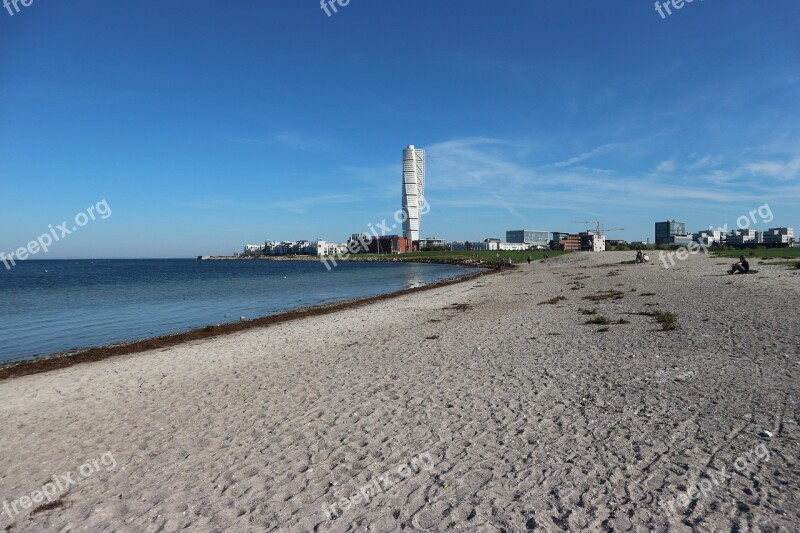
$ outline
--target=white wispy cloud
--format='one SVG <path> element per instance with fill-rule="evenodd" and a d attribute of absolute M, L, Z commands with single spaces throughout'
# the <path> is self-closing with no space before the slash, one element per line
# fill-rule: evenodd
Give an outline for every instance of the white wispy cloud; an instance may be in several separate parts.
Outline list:
<path fill-rule="evenodd" d="M 755 175 L 783 181 L 797 179 L 800 174 L 800 157 L 795 157 L 788 161 L 781 161 L 779 160 L 754 162 L 746 165 L 745 169 Z"/>
<path fill-rule="evenodd" d="M 276 141 L 292 148 L 307 151 L 330 150 L 333 144 L 325 140 L 297 133 L 278 133 L 273 135 L 273 137 Z"/>
<path fill-rule="evenodd" d="M 656 168 L 656 172 L 665 173 L 673 172 L 677 167 L 677 166 L 674 160 L 665 160 L 660 163 Z"/>
<path fill-rule="evenodd" d="M 697 159 L 695 158 L 688 166 L 688 170 L 700 170 L 713 167 L 720 164 L 725 160 L 719 156 L 715 156 L 707 155 Z"/>
<path fill-rule="evenodd" d="M 333 143 L 322 139 L 294 132 L 284 132 L 282 133 L 275 133 L 265 138 L 229 137 L 228 141 L 240 144 L 245 144 L 265 146 L 282 146 L 304 151 L 314 152 L 317 151 L 327 151 L 333 149 Z"/>
<path fill-rule="evenodd" d="M 520 150 L 520 144 L 492 138 L 476 137 L 469 137 L 436 143 L 426 147 L 428 173 L 436 178 L 436 187 L 460 190 L 465 187 L 482 187 L 488 185 L 495 187 L 501 183 L 525 183 L 535 179 L 534 168 L 523 165 L 515 155 Z"/>
<path fill-rule="evenodd" d="M 176 203 L 177 207 L 201 210 L 216 211 L 271 211 L 276 209 L 301 214 L 307 212 L 309 208 L 328 205 L 354 203 L 362 201 L 365 195 L 356 190 L 351 194 L 336 194 L 300 196 L 269 201 L 245 201 L 224 197 L 214 197 L 193 199 Z"/>
<path fill-rule="evenodd" d="M 661 207 L 665 204 L 751 202 L 754 194 L 779 198 L 798 194 L 785 183 L 800 172 L 800 158 L 742 163 L 727 162 L 720 156 L 707 156 L 691 161 L 686 168 L 674 158 L 655 162 L 656 173 L 644 170 L 639 173 L 614 169 L 614 160 L 609 161 L 609 169 L 598 169 L 574 165 L 574 161 L 585 160 L 595 154 L 612 152 L 624 146 L 644 142 L 608 143 L 570 160 L 568 165 L 541 165 L 527 159 L 528 152 L 520 149 L 520 142 L 486 137 L 469 137 L 436 143 L 427 147 L 429 193 L 445 204 L 454 207 L 494 206 L 515 209 L 518 215 L 522 208 L 563 208 L 566 204 L 584 211 L 601 204 L 609 211 L 632 205 Z M 620 158 L 620 168 L 628 168 L 627 161 Z"/>
<path fill-rule="evenodd" d="M 633 208 L 654 209 L 753 204 L 755 197 L 759 201 L 784 202 L 800 201 L 800 188 L 796 179 L 800 171 L 800 157 L 758 156 L 757 147 L 747 152 L 757 155 L 743 162 L 738 155 L 689 156 L 641 162 L 641 172 L 631 171 L 627 151 L 605 160 L 605 170 L 573 164 L 557 166 L 544 161 L 548 154 L 536 149 L 530 151 L 531 142 L 484 137 L 465 137 L 446 140 L 426 145 L 427 171 L 426 196 L 433 207 L 459 211 L 503 210 L 520 222 L 539 219 L 539 212 L 555 213 L 564 211 L 603 218 L 612 218 Z M 400 192 L 401 165 L 398 159 L 372 167 L 341 167 L 332 171 L 347 176 L 349 187 L 346 193 L 313 195 L 299 191 L 291 198 L 270 199 L 262 203 L 209 199 L 192 202 L 186 206 L 202 209 L 267 209 L 299 214 L 333 205 L 348 206 L 349 210 L 364 205 L 366 198 L 382 206 L 391 205 Z M 611 153 L 626 142 L 603 145 L 587 153 Z M 578 156 L 570 161 L 590 158 Z"/>
<path fill-rule="evenodd" d="M 264 208 L 271 209 L 281 209 L 300 214 L 304 213 L 311 207 L 321 205 L 342 204 L 358 202 L 362 201 L 363 196 L 354 191 L 354 194 L 334 194 L 310 196 L 301 196 L 294 198 L 268 202 L 260 205 Z"/>
<path fill-rule="evenodd" d="M 567 167 L 594 157 L 600 155 L 606 154 L 614 150 L 625 146 L 630 143 L 610 143 L 598 147 L 566 160 L 553 164 L 557 167 Z"/>

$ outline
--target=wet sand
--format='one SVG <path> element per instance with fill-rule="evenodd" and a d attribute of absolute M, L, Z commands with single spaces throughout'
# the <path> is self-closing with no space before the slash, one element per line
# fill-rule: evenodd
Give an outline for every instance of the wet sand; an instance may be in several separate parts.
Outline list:
<path fill-rule="evenodd" d="M 599 530 L 630 531 L 796 531 L 800 525 L 800 434 L 797 401 L 800 384 L 800 273 L 781 267 L 757 266 L 760 275 L 724 276 L 729 260 L 696 255 L 666 271 L 660 264 L 622 265 L 631 253 L 580 253 L 523 266 L 515 270 L 333 312 L 7 380 L 0 382 L 0 527 L 15 531 L 176 531 L 389 531 L 393 530 L 518 531 Z M 653 315 L 656 310 L 677 315 L 677 329 L 664 331 Z M 600 316 L 617 323 L 586 325 Z"/>

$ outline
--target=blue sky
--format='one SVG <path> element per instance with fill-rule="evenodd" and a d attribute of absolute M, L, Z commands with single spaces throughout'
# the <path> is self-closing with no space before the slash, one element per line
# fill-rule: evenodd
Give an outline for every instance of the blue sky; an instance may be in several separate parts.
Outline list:
<path fill-rule="evenodd" d="M 325 239 L 336 242 L 392 216 L 400 206 L 401 149 L 409 143 L 428 149 L 426 196 L 432 211 L 423 219 L 421 234 L 456 240 L 504 237 L 505 229 L 584 230 L 572 220 L 600 218 L 608 228 L 625 227 L 611 237 L 653 240 L 653 221 L 675 218 L 693 229 L 736 224 L 737 218 L 767 202 L 775 218 L 769 225 L 800 225 L 800 4 L 790 1 L 710 0 L 688 4 L 663 20 L 650 1 L 585 0 L 572 2 L 413 0 L 390 2 L 355 0 L 328 18 L 317 0 L 252 2 L 93 0 L 36 0 L 13 15 L 0 9 L 0 251 L 10 252 L 105 198 L 113 216 L 94 221 L 57 243 L 45 257 L 182 257 L 231 252 L 266 239 Z"/>

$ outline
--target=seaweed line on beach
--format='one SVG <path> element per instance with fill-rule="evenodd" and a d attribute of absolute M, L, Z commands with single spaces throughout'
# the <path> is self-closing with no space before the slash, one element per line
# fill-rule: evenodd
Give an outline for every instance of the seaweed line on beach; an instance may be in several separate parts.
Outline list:
<path fill-rule="evenodd" d="M 406 295 L 472 280 L 499 272 L 499 270 L 487 270 L 441 281 L 427 285 L 375 296 L 330 304 L 299 309 L 284 313 L 233 323 L 218 325 L 211 325 L 178 333 L 166 335 L 125 343 L 92 348 L 75 352 L 68 352 L 42 358 L 9 363 L 0 367 L 0 381 L 8 379 L 47 372 L 73 366 L 79 364 L 99 361 L 121 355 L 126 355 L 175 346 L 188 342 L 231 334 L 255 328 L 264 327 L 313 316 L 328 314 Z M 456 307 L 457 310 L 467 310 L 462 307 Z"/>

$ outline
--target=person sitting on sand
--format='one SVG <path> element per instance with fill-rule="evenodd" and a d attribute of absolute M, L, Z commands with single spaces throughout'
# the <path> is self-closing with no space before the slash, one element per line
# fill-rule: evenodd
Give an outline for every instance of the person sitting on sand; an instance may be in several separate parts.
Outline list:
<path fill-rule="evenodd" d="M 636 259 L 636 263 L 644 263 L 644 255 L 641 249 L 640 248 L 637 252 Z"/>
<path fill-rule="evenodd" d="M 745 274 L 749 273 L 750 269 L 749 263 L 744 256 L 740 256 L 739 261 L 733 264 L 731 268 L 728 272 L 730 274 Z"/>

